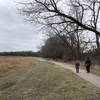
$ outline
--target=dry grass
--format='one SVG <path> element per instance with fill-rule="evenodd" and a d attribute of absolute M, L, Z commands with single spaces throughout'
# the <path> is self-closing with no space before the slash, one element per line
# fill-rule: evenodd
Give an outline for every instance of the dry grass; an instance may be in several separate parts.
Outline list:
<path fill-rule="evenodd" d="M 30 58 L 32 57 L 27 58 L 29 57 L 14 57 L 16 56 L 12 57 L 8 57 L 10 56 L 5 57 L 1 56 L 0 59 L 0 76 L 1 76 L 6 73 L 16 70 L 18 67 L 22 66 L 26 67 L 24 66 L 27 65 L 31 63 L 34 63 L 35 65 L 36 61 L 34 60 Z"/>
<path fill-rule="evenodd" d="M 100 76 L 100 66 L 98 66 L 96 65 L 92 67 L 91 72 L 99 76 Z"/>
<path fill-rule="evenodd" d="M 1 57 L 0 59 L 0 63 L 1 61 L 4 67 L 5 65 L 5 69 L 3 69 L 2 65 L 0 68 L 1 71 L 0 76 L 3 72 L 4 75 L 0 77 L 0 100 L 100 100 L 100 89 L 99 89 L 95 87 L 91 84 L 83 80 L 79 77 L 74 74 L 68 70 L 61 68 L 57 67 L 56 65 L 49 62 L 41 62 L 31 57 Z M 10 65 L 12 67 L 9 69 Z M 6 60 L 6 64 L 5 62 Z"/>
<path fill-rule="evenodd" d="M 14 57 L 0 57 L 0 73 L 4 73 L 10 71 L 10 70 L 15 68 L 17 66 L 15 65 L 21 64 L 23 60 L 22 57 L 19 57 L 18 59 Z"/>

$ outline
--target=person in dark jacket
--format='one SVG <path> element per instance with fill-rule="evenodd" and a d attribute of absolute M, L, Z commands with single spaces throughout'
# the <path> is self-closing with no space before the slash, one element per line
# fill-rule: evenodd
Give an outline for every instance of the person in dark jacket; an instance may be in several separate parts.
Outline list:
<path fill-rule="evenodd" d="M 77 59 L 75 63 L 76 73 L 79 73 L 80 61 L 78 60 Z"/>
<path fill-rule="evenodd" d="M 90 68 L 92 64 L 92 63 L 89 57 L 88 56 L 85 62 L 85 65 L 87 73 L 90 73 Z"/>

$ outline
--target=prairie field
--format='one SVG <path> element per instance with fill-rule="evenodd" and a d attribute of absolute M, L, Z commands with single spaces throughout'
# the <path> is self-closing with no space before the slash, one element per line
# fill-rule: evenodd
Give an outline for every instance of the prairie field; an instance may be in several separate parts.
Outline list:
<path fill-rule="evenodd" d="M 8 57 L 0 57 L 0 100 L 100 100 L 100 88 L 96 88 L 95 86 L 88 82 L 82 79 L 81 78 L 70 71 L 66 69 L 58 67 L 54 64 L 48 61 L 41 61 L 33 57 L 13 57 L 6 56 Z"/>

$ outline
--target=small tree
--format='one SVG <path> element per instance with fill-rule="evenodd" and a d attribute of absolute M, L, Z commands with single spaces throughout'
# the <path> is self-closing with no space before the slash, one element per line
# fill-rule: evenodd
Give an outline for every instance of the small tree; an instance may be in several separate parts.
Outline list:
<path fill-rule="evenodd" d="M 64 59 L 62 58 L 67 59 L 73 59 L 74 57 L 74 56 L 71 52 L 69 48 L 68 46 L 68 48 L 66 47 L 64 42 L 58 37 L 56 36 L 51 36 L 53 37 L 49 37 L 45 42 L 45 45 L 41 47 L 41 53 L 43 57 L 57 59 L 57 58 Z"/>

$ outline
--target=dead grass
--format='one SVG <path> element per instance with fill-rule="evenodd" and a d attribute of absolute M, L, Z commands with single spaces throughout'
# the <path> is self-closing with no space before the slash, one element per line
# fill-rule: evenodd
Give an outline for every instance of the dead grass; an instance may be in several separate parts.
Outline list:
<path fill-rule="evenodd" d="M 31 59 L 31 57 L 29 57 L 29 58 L 28 57 L 9 57 L 9 56 L 5 57 L 2 56 L 0 57 L 0 76 L 2 76 L 3 74 L 6 74 L 6 73 L 16 70 L 18 67 L 23 66 L 25 67 L 25 65 L 30 64 L 31 62 L 35 64 L 36 62 L 35 60 Z M 27 59 L 28 58 L 28 59 Z"/>
<path fill-rule="evenodd" d="M 91 72 L 99 76 L 100 76 L 100 66 L 95 65 L 91 70 Z"/>
<path fill-rule="evenodd" d="M 12 71 L 11 72 L 9 68 L 7 68 L 6 73 L 8 74 L 6 74 L 0 78 L 0 89 L 1 87 L 0 94 L 0 100 L 100 100 L 100 89 L 99 89 L 95 87 L 91 84 L 83 80 L 79 77 L 74 74 L 68 70 L 61 68 L 54 67 L 56 66 L 56 65 L 49 62 L 41 62 L 31 57 L 24 57 L 26 58 L 20 57 L 10 57 L 6 58 L 1 58 L 0 59 L 3 59 L 2 62 L 5 62 L 5 59 L 6 59 L 8 65 L 12 66 L 11 70 L 14 70 Z M 10 84 L 10 83 L 14 83 L 15 84 Z M 4 66 L 7 67 L 9 66 Z"/>
<path fill-rule="evenodd" d="M 0 72 L 8 72 L 10 70 L 15 68 L 17 66 L 15 65 L 21 64 L 24 59 L 22 57 L 16 58 L 18 57 L 0 57 Z"/>

